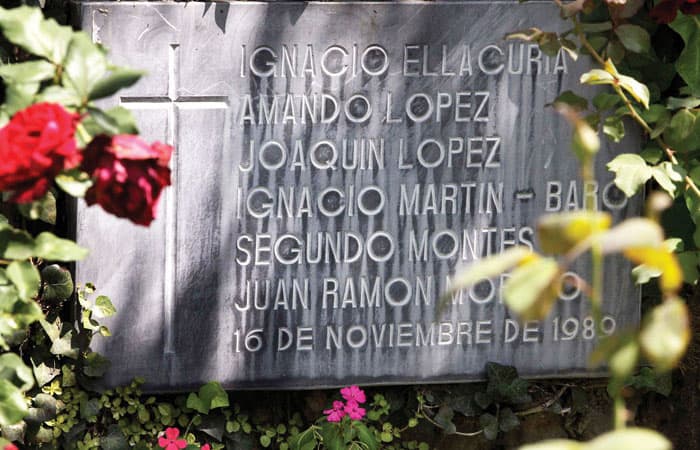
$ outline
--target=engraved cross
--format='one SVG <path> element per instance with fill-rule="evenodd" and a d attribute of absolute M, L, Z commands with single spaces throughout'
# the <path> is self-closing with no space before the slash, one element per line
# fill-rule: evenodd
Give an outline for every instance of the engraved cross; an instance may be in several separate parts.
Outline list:
<path fill-rule="evenodd" d="M 164 301 L 164 354 L 170 359 L 174 354 L 174 342 L 175 336 L 174 311 L 176 290 L 177 250 L 176 240 L 177 236 L 177 219 L 176 215 L 177 207 L 178 151 L 177 147 L 178 125 L 178 110 L 197 110 L 228 109 L 228 96 L 212 96 L 180 95 L 178 91 L 179 87 L 180 64 L 179 57 L 179 44 L 170 44 L 168 50 L 168 87 L 166 96 L 128 96 L 120 97 L 120 104 L 128 109 L 145 110 L 166 110 L 168 115 L 167 120 L 167 131 L 166 142 L 176 148 L 170 164 L 172 175 L 172 187 L 166 190 L 164 210 L 165 228 Z"/>
<path fill-rule="evenodd" d="M 190 96 L 178 94 L 179 76 L 179 44 L 170 44 L 168 55 L 168 88 L 166 96 L 132 96 L 120 97 L 121 104 L 128 109 L 148 110 L 165 109 L 168 113 L 167 143 L 176 147 L 178 123 L 176 109 L 186 109 L 191 110 L 204 109 L 228 109 L 228 96 Z"/>

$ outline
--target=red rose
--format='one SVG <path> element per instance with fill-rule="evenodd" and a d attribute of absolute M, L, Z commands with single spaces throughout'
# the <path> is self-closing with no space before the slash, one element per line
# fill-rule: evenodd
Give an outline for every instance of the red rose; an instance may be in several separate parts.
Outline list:
<path fill-rule="evenodd" d="M 45 195 L 54 177 L 63 170 L 75 167 L 80 163 L 81 157 L 74 138 L 75 128 L 80 115 L 67 112 L 61 105 L 49 103 L 38 103 L 16 113 L 8 124 L 0 130 L 0 191 L 14 191 L 10 200 L 19 203 L 26 203 L 39 199 Z"/>
<path fill-rule="evenodd" d="M 696 0 L 663 0 L 650 10 L 650 17 L 658 23 L 667 24 L 675 20 L 678 10 L 687 15 L 695 15 L 700 14 L 700 1 Z"/>
<path fill-rule="evenodd" d="M 88 145 L 83 154 L 83 167 L 93 178 L 94 184 L 87 192 L 85 197 L 88 205 L 99 204 L 107 211 L 119 217 L 125 217 L 137 224 L 148 226 L 154 219 L 156 207 L 163 187 L 171 184 L 168 164 L 173 150 L 171 146 L 157 142 L 149 145 L 136 136 L 128 135 L 105 136 L 100 134 Z"/>
<path fill-rule="evenodd" d="M 12 443 L 9 443 L 4 446 L 3 450 L 18 450 L 18 447 Z"/>

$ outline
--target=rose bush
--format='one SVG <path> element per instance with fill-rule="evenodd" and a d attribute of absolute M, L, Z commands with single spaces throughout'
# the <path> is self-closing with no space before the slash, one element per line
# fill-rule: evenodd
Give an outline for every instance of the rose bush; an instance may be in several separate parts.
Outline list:
<path fill-rule="evenodd" d="M 61 105 L 52 103 L 38 103 L 18 112 L 4 128 L 0 129 L 0 191 L 13 192 L 10 201 L 21 203 L 31 202 L 39 199 L 46 194 L 54 177 L 64 170 L 73 168 L 81 162 L 81 154 L 78 150 L 74 137 L 76 126 L 80 118 L 78 114 L 66 111 Z"/>
<path fill-rule="evenodd" d="M 66 406 L 53 397 L 69 386 L 88 385 L 107 370 L 110 362 L 89 348 L 93 335 L 109 336 L 110 330 L 95 320 L 113 315 L 114 307 L 105 295 L 89 300 L 94 288 L 88 284 L 75 295 L 71 273 L 57 263 L 81 260 L 88 251 L 47 231 L 34 235 L 12 225 L 38 219 L 53 225 L 56 220 L 57 197 L 67 195 L 78 198 L 86 196 L 88 204 L 99 204 L 108 212 L 146 226 L 155 218 L 157 203 L 164 187 L 170 184 L 169 164 L 173 149 L 162 143 L 147 144 L 137 137 L 138 130 L 130 113 L 123 108 L 101 109 L 94 102 L 136 82 L 142 73 L 110 64 L 104 49 L 83 33 L 44 18 L 39 9 L 24 6 L 10 10 L 0 8 L 0 30 L 11 47 L 4 55 L 17 55 L 18 61 L 2 61 L 0 73 L 5 91 L 4 102 L 0 107 L 0 193 L 7 204 L 0 205 L 7 217 L 0 215 L 0 374 L 0 448 L 16 448 L 9 441 L 40 447 L 71 428 L 56 422 L 53 434 L 46 427 Z M 48 228 L 32 224 L 31 229 Z M 118 428 L 112 436 L 120 436 Z"/>

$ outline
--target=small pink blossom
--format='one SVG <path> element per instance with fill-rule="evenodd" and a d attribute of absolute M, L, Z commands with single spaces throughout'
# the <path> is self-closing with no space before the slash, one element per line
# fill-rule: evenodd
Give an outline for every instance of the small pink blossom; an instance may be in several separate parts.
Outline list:
<path fill-rule="evenodd" d="M 365 392 L 356 385 L 352 385 L 341 389 L 340 392 L 344 399 L 349 402 L 352 401 L 356 402 L 357 404 L 361 404 L 366 401 L 366 397 Z"/>
<path fill-rule="evenodd" d="M 365 416 L 366 412 L 365 408 L 361 408 L 357 402 L 353 400 L 349 400 L 345 406 L 344 411 L 347 414 L 351 420 L 361 420 Z M 363 395 L 364 397 L 364 392 Z"/>
<path fill-rule="evenodd" d="M 162 448 L 169 450 L 176 450 L 183 449 L 187 447 L 187 442 L 183 439 L 178 439 L 180 433 L 178 429 L 173 427 L 165 429 L 165 436 L 161 436 L 158 441 L 158 445 Z"/>
<path fill-rule="evenodd" d="M 345 406 L 342 401 L 333 401 L 333 409 L 324 410 L 323 413 L 327 415 L 327 420 L 330 422 L 340 422 L 342 418 L 346 415 Z"/>
<path fill-rule="evenodd" d="M 200 450 L 210 450 L 211 448 L 209 444 L 203 444 L 205 445 L 201 446 Z"/>

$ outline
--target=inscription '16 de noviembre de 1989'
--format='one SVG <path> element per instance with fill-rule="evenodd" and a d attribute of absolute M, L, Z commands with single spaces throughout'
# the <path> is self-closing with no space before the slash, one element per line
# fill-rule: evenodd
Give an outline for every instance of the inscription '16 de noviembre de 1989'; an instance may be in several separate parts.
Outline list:
<path fill-rule="evenodd" d="M 639 202 L 629 202 L 614 186 L 601 164 L 597 183 L 580 183 L 576 161 L 568 147 L 570 129 L 547 105 L 562 92 L 574 87 L 587 62 L 571 60 L 563 51 L 549 57 L 530 43 L 501 41 L 504 34 L 531 25 L 531 18 L 556 17 L 553 5 L 535 2 L 520 6 L 503 2 L 389 3 L 155 4 L 151 3 L 83 3 L 81 17 L 95 39 L 110 48 L 116 62 L 148 68 L 148 77 L 116 100 L 136 114 L 148 138 L 170 141 L 177 149 L 173 168 L 175 183 L 161 206 L 162 216 L 151 230 L 136 229 L 83 207 L 78 214 L 79 242 L 104 251 L 78 267 L 79 278 L 93 281 L 113 299 L 120 311 L 115 336 L 101 345 L 115 363 L 111 384 L 145 374 L 151 388 L 181 389 L 214 379 L 235 388 L 296 387 L 479 379 L 488 360 L 513 365 L 528 376 L 581 374 L 596 337 L 596 327 L 578 287 L 563 288 L 556 309 L 545 321 L 520 323 L 503 307 L 500 290 L 507 274 L 454 295 L 441 316 L 435 307 L 460 267 L 516 245 L 536 248 L 535 218 L 544 213 L 581 208 L 586 197 L 619 219 L 639 212 Z M 628 276 L 629 265 L 617 260 L 607 266 L 605 312 L 600 330 L 606 334 L 638 322 L 638 295 Z M 125 263 L 122 273 L 107 275 L 93 268 L 116 255 Z M 561 278 L 587 277 L 585 266 L 574 266 Z M 617 150 L 605 147 L 600 160 L 607 160 Z"/>

